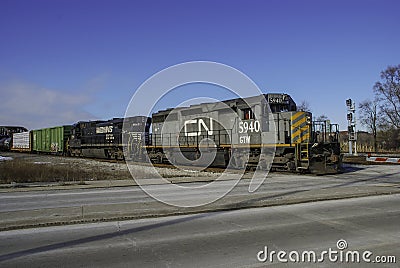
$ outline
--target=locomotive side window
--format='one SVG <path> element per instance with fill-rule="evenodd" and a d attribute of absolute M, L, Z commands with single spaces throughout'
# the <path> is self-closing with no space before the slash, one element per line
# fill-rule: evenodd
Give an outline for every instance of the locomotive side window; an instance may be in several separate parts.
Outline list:
<path fill-rule="evenodd" d="M 242 109 L 242 120 L 244 120 L 255 119 L 255 117 L 253 111 L 249 108 L 245 108 L 247 109 Z"/>

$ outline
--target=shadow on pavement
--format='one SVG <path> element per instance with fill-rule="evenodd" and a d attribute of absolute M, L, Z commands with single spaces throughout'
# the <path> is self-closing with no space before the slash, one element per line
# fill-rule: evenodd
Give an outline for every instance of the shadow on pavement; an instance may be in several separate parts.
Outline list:
<path fill-rule="evenodd" d="M 113 232 L 100 235 L 97 235 L 83 238 L 69 241 L 56 243 L 48 245 L 15 252 L 2 255 L 0 255 L 0 262 L 6 261 L 39 253 L 60 249 L 71 247 L 82 244 L 96 241 L 109 239 L 130 234 L 141 232 L 172 225 L 190 221 L 210 216 L 216 213 L 203 213 L 181 218 L 175 219 L 147 225 L 138 227 L 131 228 L 126 230 L 118 231 Z"/>
<path fill-rule="evenodd" d="M 366 168 L 358 165 L 356 166 L 357 165 L 347 164 L 343 164 L 342 173 L 350 173 L 359 171 L 364 169 Z"/>

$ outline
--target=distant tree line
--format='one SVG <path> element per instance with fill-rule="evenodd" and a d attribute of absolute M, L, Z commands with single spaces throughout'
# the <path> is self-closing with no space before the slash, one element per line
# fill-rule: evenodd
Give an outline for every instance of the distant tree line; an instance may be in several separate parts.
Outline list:
<path fill-rule="evenodd" d="M 393 151 L 400 151 L 400 65 L 395 66 L 390 66 L 380 74 L 380 81 L 376 82 L 373 87 L 374 97 L 373 101 L 369 99 L 362 101 L 359 105 L 359 117 L 361 124 L 367 128 L 371 132 L 373 137 L 374 151 L 382 150 Z"/>

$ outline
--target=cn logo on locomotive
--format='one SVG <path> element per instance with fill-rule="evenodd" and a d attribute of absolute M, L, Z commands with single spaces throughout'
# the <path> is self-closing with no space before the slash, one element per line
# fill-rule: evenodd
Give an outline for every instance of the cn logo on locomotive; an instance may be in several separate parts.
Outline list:
<path fill-rule="evenodd" d="M 184 123 L 184 132 L 186 137 L 197 136 L 203 135 L 202 134 L 202 127 L 204 128 L 208 135 L 213 135 L 213 119 L 211 118 L 209 118 L 209 128 L 206 124 L 203 119 L 196 119 L 186 120 Z M 197 130 L 192 131 L 188 130 L 191 127 L 187 127 L 190 125 L 197 125 Z"/>

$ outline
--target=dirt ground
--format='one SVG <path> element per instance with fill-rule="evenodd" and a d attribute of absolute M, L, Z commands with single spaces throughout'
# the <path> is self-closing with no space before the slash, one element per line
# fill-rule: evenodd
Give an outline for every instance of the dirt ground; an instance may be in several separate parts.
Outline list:
<path fill-rule="evenodd" d="M 57 181 L 88 180 L 131 179 L 132 177 L 127 165 L 124 161 L 108 161 L 104 160 L 56 156 L 50 155 L 7 152 L 1 152 L 0 156 L 7 157 L 14 159 L 0 162 L 0 170 L 3 172 L 0 175 L 1 183 L 8 183 L 14 181 L 21 182 L 43 181 L 56 179 Z M 150 164 L 138 163 L 134 163 L 129 166 L 132 173 L 143 178 L 148 178 L 156 176 L 159 174 L 165 178 L 184 177 L 211 177 L 218 175 L 212 172 L 185 170 L 163 167 L 154 167 Z M 24 178 L 30 178 L 24 181 Z"/>

